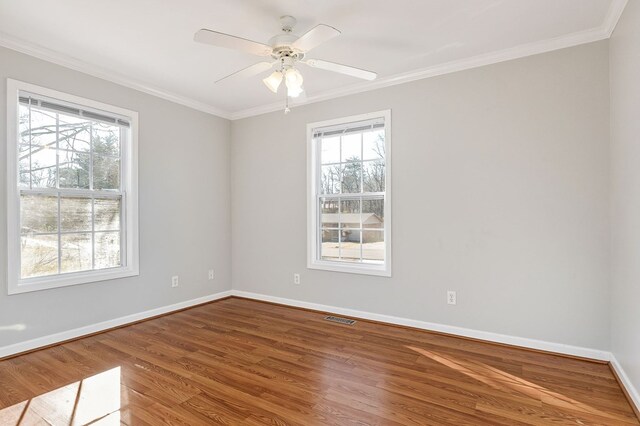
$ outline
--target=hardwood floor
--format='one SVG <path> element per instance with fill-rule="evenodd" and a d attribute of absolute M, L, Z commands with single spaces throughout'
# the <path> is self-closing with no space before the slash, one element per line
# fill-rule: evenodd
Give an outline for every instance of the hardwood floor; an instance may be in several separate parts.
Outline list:
<path fill-rule="evenodd" d="M 247 425 L 432 425 L 604 424 L 611 425 L 640 424 L 607 365 L 420 331 L 359 321 L 352 327 L 325 321 L 322 314 L 242 299 L 231 298 L 20 356 L 0 362 L 0 425 L 66 424 L 189 425 L 212 424 Z"/>

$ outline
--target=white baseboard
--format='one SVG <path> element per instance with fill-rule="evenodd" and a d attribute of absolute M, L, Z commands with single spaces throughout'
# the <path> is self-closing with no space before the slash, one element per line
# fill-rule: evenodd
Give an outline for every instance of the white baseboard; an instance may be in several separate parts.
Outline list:
<path fill-rule="evenodd" d="M 631 399 L 635 406 L 637 411 L 640 412 L 640 392 L 635 387 L 616 358 L 615 355 L 611 354 L 610 364 L 615 371 Z"/>
<path fill-rule="evenodd" d="M 236 290 L 229 290 L 214 294 L 110 320 L 5 346 L 0 348 L 0 358 L 42 347 L 138 321 L 177 310 L 231 296 L 242 297 L 332 313 L 393 324 L 406 326 L 494 342 L 599 360 L 608 361 L 612 359 L 610 352 L 599 350 L 507 335 L 398 317 L 296 300 Z M 622 371 L 618 363 L 617 370 Z"/>
<path fill-rule="evenodd" d="M 371 320 L 449 334 L 528 348 L 604 361 L 609 361 L 611 357 L 610 352 L 606 351 L 569 345 L 513 336 L 447 325 L 367 312 L 308 302 L 236 290 L 232 290 L 232 295 L 297 307 L 333 313 L 347 316 Z"/>
<path fill-rule="evenodd" d="M 233 295 L 230 290 L 214 294 L 169 305 L 109 320 L 66 331 L 45 336 L 6 346 L 0 348 L 0 358 L 43 347 L 90 334 L 160 315 L 192 306 L 224 298 Z"/>

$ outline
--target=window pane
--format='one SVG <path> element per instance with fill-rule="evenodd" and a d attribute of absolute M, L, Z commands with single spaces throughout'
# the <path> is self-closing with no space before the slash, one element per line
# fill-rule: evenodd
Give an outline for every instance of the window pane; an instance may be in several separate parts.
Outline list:
<path fill-rule="evenodd" d="M 22 172 L 22 168 L 19 174 L 19 179 L 18 186 L 25 188 L 29 188 L 30 186 L 30 173 L 26 173 Z"/>
<path fill-rule="evenodd" d="M 23 235 L 21 238 L 21 277 L 25 278 L 56 274 L 58 273 L 58 235 Z"/>
<path fill-rule="evenodd" d="M 320 201 L 321 207 L 321 226 L 324 228 L 338 228 L 339 219 L 338 215 L 339 203 L 339 199 L 323 199 Z"/>
<path fill-rule="evenodd" d="M 93 185 L 96 190 L 107 189 L 116 190 L 120 188 L 120 162 L 118 158 L 105 157 L 98 155 L 94 155 L 93 172 L 94 180 Z"/>
<path fill-rule="evenodd" d="M 103 231 L 112 230 L 110 231 L 120 230 L 120 221 L 121 199 L 94 199 L 95 229 L 97 231 Z"/>
<path fill-rule="evenodd" d="M 343 165 L 342 172 L 342 193 L 361 193 L 362 164 L 360 161 L 355 163 L 348 163 Z"/>
<path fill-rule="evenodd" d="M 339 230 L 322 230 L 321 258 L 325 260 L 339 260 Z"/>
<path fill-rule="evenodd" d="M 51 149 L 56 148 L 56 134 L 57 124 L 56 113 L 35 109 L 37 108 L 32 108 L 31 113 L 31 144 L 33 145 L 46 146 Z"/>
<path fill-rule="evenodd" d="M 38 195 L 31 195 L 21 194 L 20 200 L 21 234 L 57 232 L 58 227 L 57 223 L 58 219 L 58 200 L 56 196 Z"/>
<path fill-rule="evenodd" d="M 379 263 L 384 262 L 385 249 L 384 238 L 384 231 L 370 230 L 365 230 L 363 233 L 363 262 Z"/>
<path fill-rule="evenodd" d="M 61 231 L 92 231 L 91 217 L 92 211 L 91 198 L 72 197 L 62 197 L 60 200 Z"/>
<path fill-rule="evenodd" d="M 31 154 L 31 145 L 28 144 L 28 142 L 24 144 L 19 144 L 18 154 L 20 155 L 19 160 L 23 160 L 23 157 L 28 159 L 28 158 Z"/>
<path fill-rule="evenodd" d="M 23 104 L 19 104 L 19 129 L 20 139 L 19 143 L 24 144 L 30 144 L 30 116 L 29 107 Z"/>
<path fill-rule="evenodd" d="M 322 169 L 321 194 L 336 194 L 340 192 L 340 169 L 341 169 L 339 165 L 334 165 L 330 166 L 323 166 Z"/>
<path fill-rule="evenodd" d="M 360 228 L 360 200 L 341 200 L 340 225 L 341 228 Z"/>
<path fill-rule="evenodd" d="M 361 255 L 361 246 L 360 241 L 361 235 L 361 231 L 348 229 L 344 229 L 340 231 L 341 235 L 340 252 L 341 260 L 346 261 L 360 261 Z"/>
<path fill-rule="evenodd" d="M 347 134 L 342 137 L 342 162 L 352 162 L 361 160 L 361 133 L 355 133 L 353 134 Z"/>
<path fill-rule="evenodd" d="M 30 188 L 30 155 L 31 149 L 29 145 L 19 145 L 18 152 L 18 163 L 19 181 L 18 186 Z"/>
<path fill-rule="evenodd" d="M 363 160 L 376 160 L 385 158 L 385 147 L 384 130 L 378 130 L 374 131 L 363 133 Z"/>
<path fill-rule="evenodd" d="M 340 137 L 323 138 L 321 141 L 321 164 L 336 163 L 340 163 Z"/>
<path fill-rule="evenodd" d="M 92 269 L 92 242 L 90 233 L 75 233 L 71 234 L 61 234 L 61 272 L 64 273 L 83 271 Z"/>
<path fill-rule="evenodd" d="M 365 199 L 362 203 L 362 220 L 364 228 L 384 228 L 384 199 Z"/>
<path fill-rule="evenodd" d="M 59 143 L 58 147 L 61 149 L 83 152 L 90 152 L 90 138 L 91 122 L 81 118 L 69 116 L 59 114 Z"/>
<path fill-rule="evenodd" d="M 117 267 L 121 265 L 120 248 L 120 232 L 95 232 L 95 269 L 102 269 L 106 268 Z"/>
<path fill-rule="evenodd" d="M 120 129 L 119 127 L 97 122 L 94 122 L 93 127 L 93 135 L 92 140 L 94 153 L 115 156 L 119 156 L 120 148 Z"/>
<path fill-rule="evenodd" d="M 59 160 L 60 188 L 68 188 L 89 189 L 89 171 L 90 155 L 88 154 L 69 151 L 59 151 Z"/>
<path fill-rule="evenodd" d="M 385 165 L 384 161 L 378 160 L 379 161 L 364 162 L 363 182 L 364 192 L 385 192 Z"/>
<path fill-rule="evenodd" d="M 55 188 L 56 186 L 57 173 L 56 158 L 56 150 L 49 147 L 35 146 L 31 146 L 31 168 L 32 188 Z"/>

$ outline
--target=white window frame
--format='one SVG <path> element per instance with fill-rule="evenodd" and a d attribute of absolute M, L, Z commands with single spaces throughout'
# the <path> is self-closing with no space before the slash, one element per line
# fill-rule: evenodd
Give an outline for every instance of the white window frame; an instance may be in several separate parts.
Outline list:
<path fill-rule="evenodd" d="M 139 275 L 138 191 L 138 116 L 137 112 L 12 79 L 7 79 L 7 240 L 8 247 L 7 254 L 8 295 L 128 277 Z M 20 256 L 20 192 L 18 186 L 18 172 L 17 167 L 19 131 L 19 92 L 27 92 L 99 111 L 104 111 L 117 115 L 127 117 L 130 121 L 130 136 L 121 149 L 121 178 L 123 182 L 122 195 L 122 203 L 124 223 L 121 229 L 121 242 L 124 251 L 123 267 L 68 273 L 21 279 Z"/>
<path fill-rule="evenodd" d="M 308 198 L 307 205 L 307 268 L 320 270 L 391 277 L 392 269 L 391 216 L 391 130 L 391 110 L 384 110 L 375 112 L 312 123 L 307 124 L 307 194 Z M 319 237 L 320 225 L 319 203 L 320 169 L 318 165 L 320 150 L 319 144 L 314 139 L 314 129 L 345 124 L 354 122 L 377 119 L 384 118 L 385 142 L 385 174 L 384 217 L 385 259 L 384 264 L 355 263 L 324 260 L 320 259 Z"/>

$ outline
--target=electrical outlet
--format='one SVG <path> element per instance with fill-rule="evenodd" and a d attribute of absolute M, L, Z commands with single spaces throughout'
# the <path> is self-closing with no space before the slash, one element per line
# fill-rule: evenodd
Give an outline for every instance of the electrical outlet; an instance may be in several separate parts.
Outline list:
<path fill-rule="evenodd" d="M 214 278 L 214 270 L 212 269 L 211 268 L 208 272 L 208 278 L 209 280 L 213 280 Z"/>
<path fill-rule="evenodd" d="M 456 305 L 457 301 L 456 291 L 447 291 L 447 303 L 451 305 Z"/>
<path fill-rule="evenodd" d="M 179 277 L 177 276 L 172 276 L 171 281 L 171 287 L 178 287 L 179 285 Z"/>
<path fill-rule="evenodd" d="M 300 274 L 298 273 L 294 273 L 293 277 L 294 279 L 294 283 L 295 285 L 299 285 L 301 282 L 300 278 Z"/>

